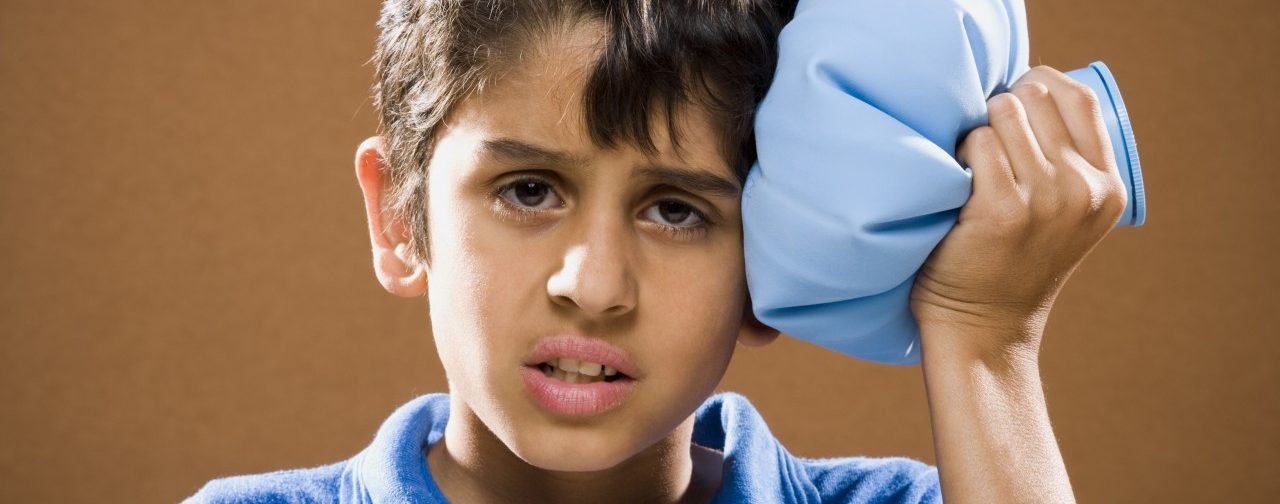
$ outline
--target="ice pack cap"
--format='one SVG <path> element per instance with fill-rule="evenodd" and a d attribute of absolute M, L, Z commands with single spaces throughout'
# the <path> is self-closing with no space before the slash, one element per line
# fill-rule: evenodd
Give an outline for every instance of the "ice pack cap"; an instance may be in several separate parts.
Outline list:
<path fill-rule="evenodd" d="M 919 328 L 909 308 L 909 294 L 919 267 L 954 224 L 971 191 L 972 173 L 955 159 L 956 144 L 969 131 L 987 123 L 986 99 L 1005 90 L 1029 69 L 1025 9 L 1021 0 L 800 0 L 795 15 L 780 34 L 778 64 L 773 83 L 758 108 L 755 125 L 758 159 L 744 183 L 742 209 L 747 281 L 756 318 L 786 334 L 844 354 L 879 363 L 907 365 L 919 363 Z M 1113 146 L 1119 144 L 1116 159 L 1131 189 L 1130 209 L 1118 225 L 1140 225 L 1146 216 L 1140 169 L 1122 101 L 1104 64 L 1067 74 L 1091 86 L 1102 102 Z"/>
<path fill-rule="evenodd" d="M 1064 72 L 1069 77 L 1090 87 L 1099 99 L 1114 154 L 1121 175 L 1129 192 L 1126 210 L 1117 226 L 1140 226 L 1145 223 L 1146 213 L 1146 199 L 1136 142 L 1128 114 L 1118 87 L 1109 68 L 1102 61 L 1095 61 L 1085 68 Z"/>

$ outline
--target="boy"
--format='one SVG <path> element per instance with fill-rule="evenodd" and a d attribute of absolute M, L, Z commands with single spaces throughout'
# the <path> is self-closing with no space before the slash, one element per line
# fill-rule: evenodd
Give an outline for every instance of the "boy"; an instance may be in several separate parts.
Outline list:
<path fill-rule="evenodd" d="M 1125 196 L 1093 96 L 1055 70 L 1041 66 L 989 102 L 990 124 L 967 135 L 958 155 L 974 172 L 974 190 L 956 225 L 921 270 L 911 302 L 920 326 L 938 469 L 906 458 L 809 460 L 794 457 L 781 446 L 746 399 L 733 393 L 712 394 L 738 344 L 766 345 L 780 334 L 753 319 L 745 281 L 739 199 L 743 180 L 754 159 L 751 116 L 773 73 L 776 37 L 791 9 L 764 2 L 456 1 L 388 0 L 381 15 L 374 97 L 384 133 L 359 145 L 354 165 L 365 202 L 377 279 L 393 295 L 428 296 L 434 339 L 449 381 L 449 394 L 428 394 L 401 407 L 383 424 L 370 447 L 346 461 L 315 468 L 215 480 L 190 499 L 195 502 L 709 502 L 934 502 L 1073 501 L 1073 495 L 1046 413 L 1036 361 L 1047 313 L 1064 279 L 1120 218 Z"/>

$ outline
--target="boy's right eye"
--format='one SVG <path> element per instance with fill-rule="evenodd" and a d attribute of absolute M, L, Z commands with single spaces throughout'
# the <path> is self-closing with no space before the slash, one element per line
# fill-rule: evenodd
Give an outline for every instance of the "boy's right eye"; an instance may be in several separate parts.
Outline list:
<path fill-rule="evenodd" d="M 535 178 L 522 178 L 506 184 L 500 188 L 499 196 L 511 204 L 521 209 L 530 210 L 542 210 L 564 206 L 550 184 Z"/>

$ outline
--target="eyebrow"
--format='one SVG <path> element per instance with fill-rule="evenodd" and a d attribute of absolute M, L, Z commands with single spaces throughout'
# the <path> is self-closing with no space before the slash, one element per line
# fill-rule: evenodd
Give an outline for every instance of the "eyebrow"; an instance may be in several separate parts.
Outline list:
<path fill-rule="evenodd" d="M 586 166 L 587 159 L 560 151 L 544 148 L 509 138 L 493 138 L 484 140 L 482 144 L 482 151 L 486 154 L 504 161 L 516 163 L 536 163 L 566 165 L 576 167 Z"/>
<path fill-rule="evenodd" d="M 729 199 L 738 198 L 740 193 L 738 185 L 722 177 L 704 171 L 655 165 L 650 165 L 641 168 L 640 173 L 644 176 L 658 181 L 662 183 L 694 192 L 698 192 Z"/>
<path fill-rule="evenodd" d="M 649 164 L 640 168 L 639 172 L 641 176 L 688 191 L 702 193 L 730 199 L 740 197 L 740 187 L 728 179 L 703 170 L 654 164 Z M 485 154 L 506 162 L 517 163 L 550 164 L 566 166 L 577 168 L 585 167 L 589 162 L 586 158 L 568 153 L 545 148 L 510 138 L 493 138 L 483 140 L 482 150 Z"/>

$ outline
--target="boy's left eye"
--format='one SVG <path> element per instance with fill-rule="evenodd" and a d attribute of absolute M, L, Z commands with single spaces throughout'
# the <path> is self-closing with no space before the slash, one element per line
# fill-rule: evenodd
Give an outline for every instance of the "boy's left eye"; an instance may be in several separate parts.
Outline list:
<path fill-rule="evenodd" d="M 656 222 L 665 222 L 669 225 L 681 227 L 691 227 L 696 226 L 704 222 L 701 214 L 691 206 L 677 200 L 662 200 L 651 206 L 645 212 L 645 217 Z"/>

